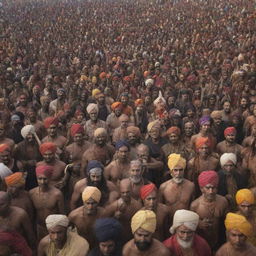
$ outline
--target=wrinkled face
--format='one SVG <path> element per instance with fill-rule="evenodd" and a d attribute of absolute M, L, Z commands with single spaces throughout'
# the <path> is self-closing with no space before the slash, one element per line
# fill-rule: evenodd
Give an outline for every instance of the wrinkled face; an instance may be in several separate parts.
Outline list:
<path fill-rule="evenodd" d="M 180 225 L 176 230 L 176 233 L 178 242 L 182 248 L 191 248 L 192 245 L 195 232 L 192 230 L 188 228 L 184 225 Z"/>
<path fill-rule="evenodd" d="M 84 203 L 84 208 L 86 212 L 87 215 L 92 215 L 96 214 L 97 210 L 98 203 L 93 199 L 91 198 L 89 199 L 85 202 Z"/>
<path fill-rule="evenodd" d="M 129 153 L 129 149 L 125 146 L 124 146 L 120 148 L 119 147 L 118 154 L 119 159 L 124 160 L 128 159 Z"/>
<path fill-rule="evenodd" d="M 160 136 L 160 129 L 158 128 L 152 128 L 149 133 L 150 137 L 154 139 L 158 139 Z"/>
<path fill-rule="evenodd" d="M 95 137 L 95 144 L 99 146 L 104 146 L 105 145 L 107 140 L 107 136 L 105 135 L 97 135 L 99 136 Z"/>
<path fill-rule="evenodd" d="M 152 241 L 152 233 L 149 232 L 141 228 L 139 228 L 134 234 L 134 242 L 136 246 L 139 251 L 147 251 L 151 245 Z"/>
<path fill-rule="evenodd" d="M 148 148 L 144 147 L 140 147 L 142 148 L 138 148 L 137 151 L 137 155 L 138 159 L 142 162 L 147 162 L 149 158 L 149 152 Z"/>
<path fill-rule="evenodd" d="M 231 161 L 227 161 L 223 166 L 222 168 L 225 169 L 223 170 L 229 173 L 231 173 L 235 168 L 235 166 L 233 162 Z"/>
<path fill-rule="evenodd" d="M 168 104 L 170 105 L 174 105 L 175 101 L 175 97 L 169 97 L 168 100 Z"/>
<path fill-rule="evenodd" d="M 179 136 L 177 134 L 173 133 L 169 134 L 168 136 L 170 143 L 173 143 L 174 144 L 178 142 L 179 138 Z"/>
<path fill-rule="evenodd" d="M 60 247 L 66 242 L 67 238 L 67 228 L 62 226 L 55 226 L 57 227 L 52 227 L 52 228 L 48 230 L 50 239 L 56 246 L 57 248 Z"/>
<path fill-rule="evenodd" d="M 244 248 L 246 243 L 247 238 L 244 234 L 239 231 L 235 229 L 231 229 L 231 230 L 227 232 L 227 238 L 230 243 L 236 250 L 240 250 Z"/>
<path fill-rule="evenodd" d="M 11 159 L 11 153 L 10 152 L 6 150 L 7 151 L 5 151 L 1 153 L 0 154 L 0 161 L 6 165 L 8 165 Z"/>
<path fill-rule="evenodd" d="M 184 177 L 184 169 L 182 167 L 178 166 L 174 167 L 170 172 L 174 182 L 178 184 L 182 182 Z"/>
<path fill-rule="evenodd" d="M 135 165 L 131 167 L 129 172 L 131 181 L 136 184 L 140 182 L 142 178 L 143 171 L 141 167 L 141 166 L 138 165 L 138 166 Z"/>
<path fill-rule="evenodd" d="M 112 240 L 107 240 L 109 241 L 101 242 L 99 244 L 100 251 L 103 256 L 111 256 L 115 249 L 115 242 Z"/>
<path fill-rule="evenodd" d="M 187 122 L 189 123 L 185 123 L 184 130 L 186 136 L 192 136 L 194 131 L 194 127 L 193 123 Z"/>
<path fill-rule="evenodd" d="M 89 118 L 93 121 L 96 121 L 98 117 L 98 112 L 96 110 L 92 110 L 89 114 Z"/>
<path fill-rule="evenodd" d="M 235 142 L 236 136 L 235 132 L 234 134 L 227 134 L 225 137 L 227 142 L 231 143 Z"/>
<path fill-rule="evenodd" d="M 55 124 L 51 124 L 49 128 L 47 129 L 49 136 L 52 136 L 53 137 L 57 135 L 57 126 Z"/>
<path fill-rule="evenodd" d="M 152 210 L 156 209 L 157 203 L 157 193 L 156 191 L 152 191 L 143 201 L 144 206 L 146 210 Z"/>
<path fill-rule="evenodd" d="M 49 182 L 49 178 L 47 176 L 43 175 L 39 175 L 38 177 L 37 175 L 37 180 L 39 188 L 44 188 L 48 186 Z"/>
<path fill-rule="evenodd" d="M 127 128 L 128 126 L 129 121 L 127 119 L 123 119 L 121 122 L 121 126 L 120 124 L 121 128 Z"/>
<path fill-rule="evenodd" d="M 137 138 L 135 134 L 133 133 L 128 133 L 127 136 L 129 137 L 127 137 L 129 144 L 133 146 L 134 145 L 137 143 Z"/>
<path fill-rule="evenodd" d="M 121 116 L 122 112 L 122 108 L 120 107 L 121 108 L 116 108 L 114 111 L 114 112 L 117 117 Z"/>
<path fill-rule="evenodd" d="M 120 194 L 122 199 L 126 202 L 130 200 L 131 196 L 131 188 L 130 184 L 120 184 Z"/>
<path fill-rule="evenodd" d="M 53 152 L 51 151 L 46 151 L 45 153 L 44 151 L 43 157 L 45 162 L 47 163 L 51 163 L 54 159 L 55 156 Z"/>
<path fill-rule="evenodd" d="M 217 187 L 211 184 L 207 184 L 206 186 L 200 188 L 203 195 L 208 201 L 213 201 L 215 199 L 217 192 Z"/>
<path fill-rule="evenodd" d="M 238 208 L 241 213 L 246 217 L 252 216 L 253 212 L 254 205 L 246 201 L 243 201 L 242 203 L 238 205 Z"/>
<path fill-rule="evenodd" d="M 82 133 L 79 133 L 75 134 L 75 135 L 73 139 L 75 140 L 73 141 L 79 144 L 83 142 L 83 134 Z"/>

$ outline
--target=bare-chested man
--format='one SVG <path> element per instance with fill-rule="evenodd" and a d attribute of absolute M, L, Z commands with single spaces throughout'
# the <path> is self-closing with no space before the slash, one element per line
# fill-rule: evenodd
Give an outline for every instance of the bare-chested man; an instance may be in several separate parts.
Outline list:
<path fill-rule="evenodd" d="M 112 113 L 109 114 L 106 120 L 106 122 L 108 129 L 110 133 L 111 138 L 112 137 L 114 129 L 120 126 L 120 122 L 119 118 L 122 113 L 122 103 L 120 102 L 115 102 L 111 104 Z"/>
<path fill-rule="evenodd" d="M 124 114 L 123 114 L 119 117 L 120 125 L 120 126 L 115 129 L 114 130 L 113 134 L 112 139 L 113 144 L 120 140 L 126 140 L 127 138 L 127 129 L 130 119 L 128 115 Z"/>
<path fill-rule="evenodd" d="M 218 174 L 214 171 L 204 171 L 198 176 L 198 181 L 202 194 L 200 197 L 191 203 L 191 210 L 195 212 L 199 215 L 200 219 L 199 223 L 198 232 L 209 244 L 212 250 L 216 250 L 221 242 L 223 241 L 223 234 L 224 230 L 221 230 L 220 227 L 223 227 L 222 221 L 223 221 L 228 209 L 228 203 L 225 197 L 218 195 L 217 196 L 218 178 Z"/>
<path fill-rule="evenodd" d="M 47 230 L 45 224 L 45 219 L 48 215 L 52 214 L 63 213 L 64 211 L 64 201 L 63 196 L 61 191 L 50 184 L 50 180 L 52 175 L 54 171 L 52 166 L 43 165 L 36 167 L 36 173 L 37 177 L 38 187 L 35 188 L 29 191 L 29 194 L 34 206 L 36 211 L 36 215 L 37 229 L 38 239 L 40 239 L 46 235 L 47 235 Z"/>
<path fill-rule="evenodd" d="M 193 150 L 193 146 L 191 142 L 191 137 L 194 135 L 195 131 L 195 124 L 191 121 L 189 121 L 184 124 L 184 134 L 182 138 L 183 143 L 184 143 L 187 148 Z"/>
<path fill-rule="evenodd" d="M 158 255 L 165 256 L 169 256 L 173 255 L 162 243 L 153 237 L 153 235 L 156 229 L 156 216 L 154 212 L 149 210 L 140 210 L 132 217 L 131 226 L 132 231 L 134 238 L 125 244 L 123 248 L 122 256 L 153 256 Z"/>
<path fill-rule="evenodd" d="M 194 197 L 195 188 L 194 184 L 190 181 L 184 178 L 184 171 L 186 167 L 186 160 L 178 154 L 171 154 L 168 158 L 168 165 L 172 179 L 165 182 L 160 186 L 159 191 L 159 201 L 169 206 L 170 211 L 170 215 L 173 216 L 176 210 L 181 209 L 188 209 L 190 204 Z"/>
<path fill-rule="evenodd" d="M 255 140 L 256 136 L 256 123 L 254 123 L 251 128 L 251 132 L 249 137 L 248 135 L 246 138 L 245 137 L 242 143 L 243 148 L 244 147 L 248 147 L 251 146 L 252 142 Z"/>
<path fill-rule="evenodd" d="M 84 205 L 74 210 L 70 213 L 68 217 L 70 221 L 76 228 L 79 235 L 83 237 L 89 242 L 90 248 L 94 248 L 96 244 L 96 239 L 93 230 L 95 222 L 97 219 L 104 216 L 104 210 L 103 208 L 98 206 L 99 203 L 101 199 L 102 194 L 98 188 L 92 186 L 88 186 L 83 190 L 82 197 L 83 203 Z"/>
<path fill-rule="evenodd" d="M 11 152 L 14 148 L 15 143 L 14 142 L 12 139 L 6 137 L 6 125 L 4 123 L 0 122 L 0 144 L 6 144 L 10 146 L 11 150 Z"/>
<path fill-rule="evenodd" d="M 125 141 L 121 140 L 115 143 L 116 152 L 115 156 L 113 160 L 105 169 L 105 170 L 104 174 L 106 179 L 112 181 L 114 184 L 118 185 L 119 181 L 123 179 L 123 178 L 127 178 L 129 169 L 130 169 L 130 163 L 129 154 L 130 148 L 129 144 Z"/>
<path fill-rule="evenodd" d="M 139 128 L 134 126 L 128 126 L 127 129 L 127 140 L 130 146 L 130 156 L 131 160 L 132 160 L 136 159 L 137 155 L 137 147 L 140 143 L 141 137 L 141 132 Z"/>

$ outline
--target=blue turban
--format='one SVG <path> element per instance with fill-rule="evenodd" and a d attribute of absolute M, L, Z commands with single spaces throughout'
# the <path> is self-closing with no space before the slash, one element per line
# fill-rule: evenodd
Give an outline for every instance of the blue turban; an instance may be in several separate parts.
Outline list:
<path fill-rule="evenodd" d="M 89 161 L 86 169 L 89 174 L 90 170 L 98 168 L 96 169 L 102 169 L 103 172 L 104 168 L 104 167 L 101 162 L 100 162 L 96 160 L 93 160 Z"/>
<path fill-rule="evenodd" d="M 130 146 L 128 142 L 124 140 L 120 140 L 118 141 L 117 141 L 115 145 L 115 149 L 118 150 L 122 147 L 124 146 L 128 148 L 128 150 L 130 150 Z"/>
<path fill-rule="evenodd" d="M 95 234 L 98 241 L 99 242 L 104 242 L 110 240 L 116 241 L 117 240 L 120 238 L 120 235 L 122 227 L 120 223 L 116 219 L 112 218 L 99 218 L 101 219 L 97 219 L 94 228 Z"/>
<path fill-rule="evenodd" d="M 199 125 L 202 125 L 206 123 L 210 123 L 210 116 L 204 116 L 200 118 L 199 121 Z"/>

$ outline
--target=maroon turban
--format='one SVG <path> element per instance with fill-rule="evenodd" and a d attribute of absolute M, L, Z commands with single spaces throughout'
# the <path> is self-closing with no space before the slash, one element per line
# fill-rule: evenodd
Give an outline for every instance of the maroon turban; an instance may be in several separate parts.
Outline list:
<path fill-rule="evenodd" d="M 84 133 L 84 129 L 82 125 L 80 124 L 72 124 L 70 131 L 72 137 L 74 137 L 76 134 L 81 133 L 83 134 Z"/>
<path fill-rule="evenodd" d="M 235 127 L 227 127 L 224 131 L 224 136 L 231 135 L 236 135 L 237 132 Z"/>
<path fill-rule="evenodd" d="M 46 152 L 48 151 L 52 151 L 50 152 L 55 153 L 57 149 L 57 147 L 54 143 L 50 142 L 46 142 L 40 145 L 40 151 L 42 155 Z"/>
<path fill-rule="evenodd" d="M 44 125 L 47 130 L 51 125 L 56 125 L 57 127 L 58 123 L 58 118 L 56 117 L 46 117 L 48 118 L 44 119 Z"/>
<path fill-rule="evenodd" d="M 202 187 L 207 186 L 205 185 L 210 184 L 216 187 L 218 186 L 219 180 L 218 173 L 217 175 L 216 171 L 210 170 L 208 171 L 204 171 L 199 175 L 198 180 L 199 186 Z"/>
<path fill-rule="evenodd" d="M 155 191 L 157 190 L 156 186 L 152 183 L 150 183 L 150 184 L 142 186 L 140 190 L 140 196 L 143 201 L 151 192 L 155 190 Z"/>
<path fill-rule="evenodd" d="M 52 175 L 54 170 L 52 166 L 46 165 L 41 165 L 37 167 L 36 168 L 36 176 L 43 175 L 44 175 L 48 178 L 50 178 Z"/>
<path fill-rule="evenodd" d="M 173 133 L 179 136 L 181 132 L 179 127 L 175 126 L 170 127 L 167 131 L 166 134 L 169 135 Z"/>

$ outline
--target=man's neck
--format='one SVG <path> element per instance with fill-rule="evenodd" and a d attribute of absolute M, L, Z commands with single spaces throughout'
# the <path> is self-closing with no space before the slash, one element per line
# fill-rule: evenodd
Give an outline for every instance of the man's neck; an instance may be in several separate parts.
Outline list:
<path fill-rule="evenodd" d="M 40 192 L 44 193 L 49 191 L 50 189 L 49 185 L 45 186 L 41 186 L 37 187 L 39 188 L 39 194 Z"/>

